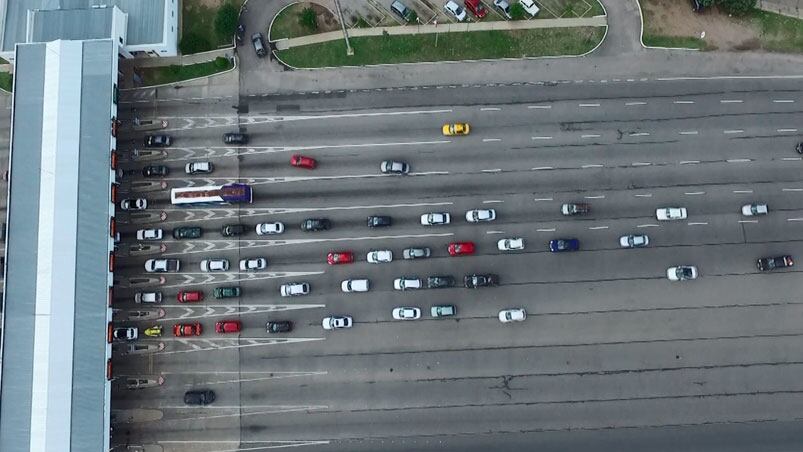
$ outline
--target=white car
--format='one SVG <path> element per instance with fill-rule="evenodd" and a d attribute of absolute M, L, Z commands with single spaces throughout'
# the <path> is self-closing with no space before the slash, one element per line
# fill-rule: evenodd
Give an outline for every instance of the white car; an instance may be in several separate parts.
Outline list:
<path fill-rule="evenodd" d="M 525 321 L 526 317 L 526 312 L 524 308 L 512 308 L 499 311 L 498 317 L 500 322 L 505 323 Z"/>
<path fill-rule="evenodd" d="M 265 258 L 259 257 L 260 258 L 241 259 L 239 263 L 239 267 L 241 271 L 251 271 L 264 270 L 267 266 L 267 261 Z"/>
<path fill-rule="evenodd" d="M 742 215 L 747 216 L 755 216 L 764 215 L 768 214 L 768 204 L 757 204 L 753 203 L 755 204 L 750 204 L 742 206 Z"/>
<path fill-rule="evenodd" d="M 420 221 L 421 225 L 446 225 L 450 224 L 451 218 L 449 213 L 445 212 L 434 212 L 421 215 Z"/>
<path fill-rule="evenodd" d="M 392 310 L 392 315 L 394 319 L 399 320 L 413 320 L 421 318 L 421 312 L 420 308 L 416 307 L 397 307 Z"/>
<path fill-rule="evenodd" d="M 394 161 L 386 160 L 388 161 L 383 161 L 380 165 L 380 171 L 384 174 L 391 174 L 404 175 L 409 173 L 410 167 L 406 162 Z"/>
<path fill-rule="evenodd" d="M 185 164 L 185 173 L 190 175 L 195 174 L 205 174 L 212 173 L 214 169 L 213 163 L 206 161 L 202 162 L 193 162 Z"/>
<path fill-rule="evenodd" d="M 496 8 L 499 9 L 502 14 L 508 19 L 512 19 L 512 17 L 510 13 L 510 7 L 507 1 L 505 0 L 493 0 L 493 3 Z"/>
<path fill-rule="evenodd" d="M 256 225 L 256 235 L 263 235 L 280 234 L 284 232 L 284 224 L 280 222 L 275 222 L 271 223 L 262 223 Z"/>
<path fill-rule="evenodd" d="M 465 217 L 467 221 L 472 223 L 492 221 L 496 220 L 496 213 L 494 209 L 474 209 L 466 212 Z"/>
<path fill-rule="evenodd" d="M 134 199 L 125 199 L 120 202 L 120 206 L 122 210 L 126 211 L 133 210 L 142 210 L 146 209 L 148 204 L 146 199 L 142 198 L 138 198 Z"/>
<path fill-rule="evenodd" d="M 163 236 L 163 232 L 162 229 L 139 229 L 136 234 L 137 239 L 142 241 L 147 240 L 162 240 Z"/>
<path fill-rule="evenodd" d="M 224 272 L 229 270 L 230 265 L 228 259 L 203 259 L 200 264 L 201 271 L 206 272 Z"/>
<path fill-rule="evenodd" d="M 310 291 L 310 287 L 308 283 L 304 282 L 293 282 L 280 285 L 280 293 L 282 297 L 296 296 L 307 295 Z"/>
<path fill-rule="evenodd" d="M 180 268 L 180 261 L 177 259 L 148 259 L 144 265 L 145 271 L 149 273 L 174 272 L 178 272 Z"/>
<path fill-rule="evenodd" d="M 419 289 L 423 286 L 422 280 L 416 277 L 412 277 L 406 276 L 394 280 L 394 289 L 403 291 L 413 289 Z"/>
<path fill-rule="evenodd" d="M 498 250 L 503 251 L 523 250 L 525 248 L 523 238 L 506 238 L 504 239 L 500 239 L 497 243 Z"/>
<path fill-rule="evenodd" d="M 656 210 L 656 218 L 661 221 L 682 220 L 687 218 L 687 212 L 686 208 L 682 207 L 664 207 Z"/>
<path fill-rule="evenodd" d="M 387 263 L 392 262 L 393 258 L 392 250 L 372 250 L 367 254 L 366 258 L 367 262 L 372 263 Z"/>
<path fill-rule="evenodd" d="M 696 279 L 698 275 L 698 269 L 694 266 L 682 265 L 684 266 L 677 266 L 668 268 L 666 273 L 667 277 L 670 281 L 679 281 L 692 280 Z"/>
<path fill-rule="evenodd" d="M 331 316 L 323 319 L 322 324 L 323 329 L 328 330 L 338 329 L 351 328 L 353 323 L 352 317 L 348 316 Z"/>
<path fill-rule="evenodd" d="M 632 234 L 630 235 L 621 236 L 619 240 L 620 246 L 623 248 L 627 248 L 646 247 L 649 243 L 649 239 L 647 235 L 634 235 Z"/>
<path fill-rule="evenodd" d="M 152 304 L 157 303 L 162 303 L 162 292 L 139 292 L 135 294 L 134 299 L 135 303 L 148 303 Z"/>
<path fill-rule="evenodd" d="M 341 281 L 341 288 L 342 292 L 348 293 L 353 292 L 365 292 L 369 291 L 370 287 L 370 283 L 368 279 L 352 279 L 348 280 Z"/>
<path fill-rule="evenodd" d="M 533 0 L 519 0 L 519 2 L 522 6 L 526 13 L 532 17 L 535 17 L 539 13 L 540 9 Z"/>
<path fill-rule="evenodd" d="M 455 17 L 455 19 L 461 22 L 465 20 L 467 16 L 465 10 L 452 0 L 449 0 L 444 6 L 445 10 Z"/>
<path fill-rule="evenodd" d="M 122 327 L 118 328 L 114 328 L 113 332 L 113 336 L 115 339 L 122 340 L 132 341 L 138 339 L 138 328 L 134 327 Z"/>

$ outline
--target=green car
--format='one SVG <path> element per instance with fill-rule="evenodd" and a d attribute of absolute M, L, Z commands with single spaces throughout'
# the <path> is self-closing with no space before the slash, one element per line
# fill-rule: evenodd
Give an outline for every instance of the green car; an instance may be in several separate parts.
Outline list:
<path fill-rule="evenodd" d="M 238 297 L 241 295 L 241 291 L 240 287 L 236 286 L 230 286 L 228 287 L 218 287 L 214 289 L 213 294 L 216 299 L 231 298 Z"/>
<path fill-rule="evenodd" d="M 452 305 L 439 305 L 431 307 L 431 317 L 439 317 L 454 316 L 456 313 L 456 308 Z"/>
<path fill-rule="evenodd" d="M 196 239 L 201 237 L 202 233 L 202 229 L 199 227 L 180 227 L 173 229 L 172 235 L 175 239 Z"/>

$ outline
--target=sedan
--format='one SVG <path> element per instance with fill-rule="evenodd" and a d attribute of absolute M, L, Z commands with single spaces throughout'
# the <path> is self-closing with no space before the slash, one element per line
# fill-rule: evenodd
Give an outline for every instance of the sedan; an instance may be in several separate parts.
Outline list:
<path fill-rule="evenodd" d="M 444 6 L 445 10 L 449 13 L 454 16 L 456 20 L 461 22 L 465 20 L 467 16 L 465 10 L 452 0 L 449 0 Z"/>
<path fill-rule="evenodd" d="M 145 271 L 149 273 L 177 272 L 180 270 L 180 261 L 177 259 L 147 259 L 144 265 Z"/>
<path fill-rule="evenodd" d="M 354 256 L 353 252 L 349 251 L 339 251 L 328 253 L 327 258 L 327 264 L 332 265 L 346 264 L 354 262 Z"/>
<path fill-rule="evenodd" d="M 251 271 L 264 270 L 267 266 L 267 261 L 265 258 L 259 257 L 260 258 L 241 259 L 239 263 L 239 267 L 241 271 Z"/>
<path fill-rule="evenodd" d="M 206 174 L 214 172 L 214 166 L 211 162 L 205 161 L 200 162 L 190 162 L 185 165 L 185 173 L 189 175 L 200 174 Z"/>
<path fill-rule="evenodd" d="M 422 288 L 422 281 L 417 277 L 406 276 L 395 279 L 393 284 L 395 290 L 400 290 L 402 291 L 414 289 L 418 289 Z"/>
<path fill-rule="evenodd" d="M 468 135 L 470 132 L 470 125 L 467 123 L 454 123 L 452 124 L 447 124 L 443 125 L 442 130 L 443 135 L 447 136 L 462 135 Z"/>
<path fill-rule="evenodd" d="M 656 210 L 656 218 L 661 221 L 682 220 L 687 218 L 687 212 L 686 208 L 680 207 L 664 207 Z"/>
<path fill-rule="evenodd" d="M 801 142 L 796 145 L 795 149 L 798 154 L 803 154 L 803 142 Z"/>
<path fill-rule="evenodd" d="M 112 334 L 114 339 L 121 340 L 132 341 L 138 339 L 138 328 L 134 327 L 122 327 L 120 328 L 115 328 Z"/>
<path fill-rule="evenodd" d="M 173 229 L 172 234 L 173 238 L 178 240 L 187 239 L 196 239 L 202 237 L 202 227 L 178 227 Z"/>
<path fill-rule="evenodd" d="M 403 250 L 403 258 L 409 260 L 413 259 L 426 258 L 431 256 L 431 250 L 427 246 L 422 248 L 408 248 Z"/>
<path fill-rule="evenodd" d="M 449 212 L 434 212 L 421 215 L 420 221 L 421 225 L 446 225 L 450 224 L 451 218 Z"/>
<path fill-rule="evenodd" d="M 331 228 L 331 223 L 329 219 L 323 218 L 313 218 L 304 220 L 301 224 L 301 230 L 306 232 L 327 230 Z"/>
<path fill-rule="evenodd" d="M 420 308 L 416 307 L 397 307 L 392 310 L 392 315 L 394 319 L 399 320 L 413 320 L 421 318 L 421 312 Z"/>
<path fill-rule="evenodd" d="M 323 319 L 322 324 L 323 329 L 328 330 L 340 329 L 351 328 L 353 323 L 352 317 L 348 316 L 331 316 Z"/>
<path fill-rule="evenodd" d="M 635 235 L 631 234 L 620 237 L 619 241 L 621 248 L 629 248 L 646 247 L 649 243 L 649 239 L 647 235 Z"/>
<path fill-rule="evenodd" d="M 750 204 L 742 206 L 742 215 L 747 216 L 757 216 L 764 215 L 768 214 L 768 204 L 761 204 L 753 203 L 755 204 Z"/>
<path fill-rule="evenodd" d="M 499 9 L 502 14 L 508 19 L 512 19 L 512 17 L 510 13 L 510 7 L 507 1 L 505 0 L 493 0 L 493 3 L 496 8 Z"/>
<path fill-rule="evenodd" d="M 669 267 L 666 272 L 667 278 L 671 281 L 679 281 L 692 280 L 696 279 L 698 275 L 698 269 L 694 266 L 676 266 L 674 267 Z"/>
<path fill-rule="evenodd" d="M 199 291 L 179 291 L 177 295 L 177 301 L 181 303 L 192 302 L 199 302 L 203 300 L 204 296 L 203 292 Z"/>
<path fill-rule="evenodd" d="M 226 259 L 203 259 L 200 264 L 201 271 L 206 272 L 224 272 L 229 270 L 229 261 Z"/>
<path fill-rule="evenodd" d="M 142 175 L 145 177 L 156 177 L 167 176 L 169 173 L 169 168 L 163 165 L 151 165 L 145 166 L 142 170 Z"/>
<path fill-rule="evenodd" d="M 237 333 L 241 331 L 242 323 L 238 320 L 223 320 L 215 323 L 215 332 L 222 334 L 233 333 Z"/>
<path fill-rule="evenodd" d="M 139 292 L 135 294 L 134 299 L 135 303 L 161 303 L 163 298 L 162 292 Z"/>
<path fill-rule="evenodd" d="M 197 405 L 204 406 L 210 404 L 214 402 L 216 397 L 214 392 L 211 390 L 197 390 L 193 391 L 187 391 L 184 396 L 184 403 L 188 405 Z"/>
<path fill-rule="evenodd" d="M 520 322 L 526 320 L 526 312 L 524 308 L 510 308 L 512 309 L 501 310 L 498 315 L 499 321 L 503 323 Z"/>
<path fill-rule="evenodd" d="M 571 238 L 567 239 L 557 239 L 549 241 L 549 250 L 552 252 L 556 252 L 575 251 L 579 250 L 579 240 L 575 238 Z"/>
<path fill-rule="evenodd" d="M 370 288 L 370 283 L 368 279 L 351 279 L 349 280 L 345 280 L 341 282 L 341 288 L 342 292 L 348 293 L 355 292 L 367 292 Z"/>
<path fill-rule="evenodd" d="M 367 226 L 373 228 L 380 227 L 388 227 L 392 225 L 392 218 L 389 216 L 371 216 L 367 217 Z"/>
<path fill-rule="evenodd" d="M 267 333 L 273 334 L 278 333 L 283 333 L 292 331 L 292 325 L 293 325 L 291 321 L 271 321 L 266 323 L 266 329 Z"/>
<path fill-rule="evenodd" d="M 144 139 L 144 147 L 167 147 L 171 146 L 172 142 L 172 137 L 168 135 L 161 134 L 159 135 L 146 135 Z"/>
<path fill-rule="evenodd" d="M 175 324 L 173 328 L 173 332 L 176 337 L 195 336 L 201 335 L 202 331 L 202 327 L 200 323 L 196 322 L 197 323 L 189 323 Z"/>
<path fill-rule="evenodd" d="M 792 256 L 786 255 L 785 256 L 769 257 L 759 258 L 757 261 L 757 268 L 761 271 L 771 271 L 776 269 L 790 267 L 794 266 L 794 262 Z"/>
<path fill-rule="evenodd" d="M 453 242 L 448 245 L 448 251 L 451 256 L 468 255 L 474 254 L 475 250 L 475 246 L 473 242 Z"/>
<path fill-rule="evenodd" d="M 134 210 L 143 210 L 147 208 L 148 203 L 146 199 L 142 198 L 137 198 L 135 199 L 125 199 L 120 202 L 120 208 L 125 211 Z"/>
<path fill-rule="evenodd" d="M 293 282 L 289 283 L 283 284 L 280 287 L 280 293 L 282 297 L 300 296 L 309 294 L 310 290 L 310 285 L 306 282 Z"/>
<path fill-rule="evenodd" d="M 392 250 L 372 250 L 367 254 L 366 258 L 367 262 L 372 263 L 387 263 L 392 262 L 393 258 Z"/>
<path fill-rule="evenodd" d="M 247 144 L 249 140 L 249 135 L 244 133 L 226 133 L 222 136 L 222 140 L 224 144 Z"/>
<path fill-rule="evenodd" d="M 256 225 L 256 231 L 257 235 L 265 235 L 280 234 L 284 232 L 284 224 L 280 222 L 275 222 L 271 223 L 261 223 Z"/>
<path fill-rule="evenodd" d="M 535 17 L 540 11 L 539 7 L 535 4 L 534 0 L 519 0 L 519 2 L 523 8 L 526 13 L 532 17 Z"/>
<path fill-rule="evenodd" d="M 139 229 L 136 234 L 137 240 L 145 241 L 148 240 L 162 240 L 163 236 L 163 229 Z"/>
<path fill-rule="evenodd" d="M 290 163 L 293 167 L 309 169 L 311 170 L 317 168 L 317 161 L 313 158 L 300 155 L 296 154 L 296 155 L 291 156 Z"/>
<path fill-rule="evenodd" d="M 386 160 L 380 163 L 380 169 L 381 173 L 385 174 L 389 174 L 404 175 L 408 174 L 410 170 L 410 166 L 406 162 Z"/>
<path fill-rule="evenodd" d="M 496 218 L 496 213 L 494 209 L 475 209 L 467 211 L 465 215 L 466 221 L 473 223 L 482 222 L 494 221 Z"/>
<path fill-rule="evenodd" d="M 470 275 L 464 275 L 464 287 L 469 288 L 490 287 L 495 286 L 499 284 L 499 276 L 495 274 L 474 274 Z"/>
<path fill-rule="evenodd" d="M 435 305 L 437 306 L 432 306 L 430 312 L 432 317 L 436 318 L 441 317 L 453 316 L 456 314 L 456 310 L 455 306 L 451 305 Z"/>
<path fill-rule="evenodd" d="M 525 248 L 523 238 L 504 238 L 506 239 L 501 239 L 497 242 L 497 246 L 499 251 L 507 251 L 522 250 Z"/>
<path fill-rule="evenodd" d="M 214 298 L 218 299 L 233 298 L 241 296 L 241 290 L 239 286 L 225 286 L 223 287 L 218 287 L 214 288 L 213 293 Z"/>
<path fill-rule="evenodd" d="M 438 275 L 434 276 L 429 276 L 427 279 L 427 288 L 432 289 L 453 287 L 455 284 L 455 280 L 452 276 L 446 275 Z"/>

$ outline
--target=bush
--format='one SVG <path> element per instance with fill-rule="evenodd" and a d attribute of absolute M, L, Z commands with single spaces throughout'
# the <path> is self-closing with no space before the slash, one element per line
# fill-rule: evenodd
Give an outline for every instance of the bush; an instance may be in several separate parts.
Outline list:
<path fill-rule="evenodd" d="M 214 66 L 218 69 L 226 69 L 229 65 L 229 61 L 226 57 L 218 56 L 214 61 Z"/>
<path fill-rule="evenodd" d="M 522 5 L 517 2 L 510 6 L 510 15 L 513 20 L 521 20 L 525 18 L 525 11 Z"/>
<path fill-rule="evenodd" d="M 317 19 L 317 15 L 314 9 L 308 7 L 303 9 L 299 15 L 299 23 L 302 27 L 306 28 L 310 31 L 316 31 L 318 28 Z"/>
<path fill-rule="evenodd" d="M 220 7 L 217 12 L 214 23 L 215 32 L 222 38 L 229 38 L 235 33 L 239 20 L 239 14 L 237 8 L 231 3 L 226 2 Z"/>
<path fill-rule="evenodd" d="M 727 12 L 734 15 L 744 15 L 753 10 L 757 2 L 756 0 L 718 0 L 718 4 Z"/>
<path fill-rule="evenodd" d="M 418 19 L 418 15 L 417 15 L 416 11 L 415 11 L 411 9 L 408 14 L 406 19 L 407 19 L 408 22 L 413 23 L 417 23 Z"/>
<path fill-rule="evenodd" d="M 185 55 L 190 54 L 203 52 L 212 50 L 212 46 L 205 37 L 193 32 L 189 32 L 182 37 L 179 43 L 180 52 Z"/>

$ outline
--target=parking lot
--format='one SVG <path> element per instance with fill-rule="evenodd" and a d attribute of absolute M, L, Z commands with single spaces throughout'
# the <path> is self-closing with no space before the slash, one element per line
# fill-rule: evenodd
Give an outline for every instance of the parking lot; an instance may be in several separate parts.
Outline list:
<path fill-rule="evenodd" d="M 299 450 L 466 450 L 537 443 L 562 432 L 645 432 L 672 425 L 688 425 L 690 434 L 707 434 L 703 426 L 743 423 L 761 435 L 761 419 L 786 419 L 800 408 L 800 304 L 793 297 L 800 287 L 797 267 L 761 273 L 755 261 L 762 256 L 803 256 L 797 121 L 801 91 L 779 80 L 769 89 L 750 92 L 737 82 L 696 87 L 690 95 L 686 85 L 619 84 L 556 88 L 547 94 L 531 87 L 464 88 L 280 98 L 253 102 L 237 116 L 228 105 L 176 103 L 138 109 L 142 117 L 169 121 L 163 130 L 122 132 L 120 199 L 147 198 L 147 209 L 117 218 L 121 233 L 116 270 L 115 304 L 117 325 L 139 328 L 138 350 L 122 342 L 115 343 L 115 443 L 160 444 L 167 450 L 262 450 L 287 446 Z M 170 204 L 171 188 L 247 183 L 253 191 L 253 203 L 180 207 Z M 452 276 L 455 287 L 396 290 L 396 278 L 427 281 L 430 276 Z M 206 406 L 185 406 L 183 396 L 189 390 L 214 390 L 216 401 Z M 179 259 L 178 273 L 146 273 L 147 259 Z M 145 134 L 170 134 L 172 146 L 141 153 Z M 669 281 L 668 268 L 691 265 L 700 273 L 694 281 Z M 497 275 L 497 286 L 464 288 L 466 275 Z M 659 222 L 655 209 L 683 206 L 688 218 Z M 550 240 L 578 239 L 577 252 L 550 252 Z M 352 327 L 327 331 L 321 324 L 329 316 L 352 318 Z M 649 236 L 648 247 L 627 249 L 619 241 L 628 234 Z M 284 297 L 279 288 L 287 283 L 308 283 L 309 294 Z M 527 312 L 524 321 L 500 323 L 499 312 L 517 307 Z M 407 162 L 409 174 L 382 174 L 382 161 Z M 215 166 L 210 174 L 185 174 L 185 164 L 207 161 Z M 247 132 L 248 144 L 227 146 L 220 137 L 227 132 Z M 422 214 L 450 213 L 450 224 L 422 225 Z M 470 135 L 445 136 L 443 124 L 469 123 Z M 343 292 L 343 280 L 369 280 L 368 292 Z M 197 323 L 201 334 L 175 337 L 173 325 Z M 768 203 L 767 216 L 744 216 L 742 205 Z M 329 230 L 301 231 L 305 219 L 328 219 Z M 226 259 L 228 270 L 202 272 L 202 260 Z M 420 308 L 419 319 L 394 320 L 397 307 Z M 168 175 L 146 178 L 140 173 L 145 165 L 166 165 Z M 200 226 L 200 238 L 174 239 L 174 229 Z M 266 258 L 266 268 L 240 272 L 240 260 Z M 137 292 L 161 292 L 162 303 L 134 303 Z M 283 233 L 257 235 L 257 224 L 282 222 Z M 241 332 L 215 333 L 217 321 L 240 321 Z M 328 253 L 353 253 L 354 263 L 329 265 Z M 467 212 L 494 209 L 494 220 L 469 222 Z M 393 252 L 391 262 L 369 263 L 366 255 L 376 250 Z M 293 154 L 316 159 L 315 169 L 290 166 Z M 267 322 L 292 321 L 292 332 L 268 333 Z M 162 229 L 162 240 L 136 240 L 140 229 Z M 473 243 L 473 254 L 451 255 L 450 243 Z M 239 286 L 240 296 L 215 299 L 214 289 Z M 562 204 L 588 204 L 587 213 L 563 215 Z M 455 316 L 433 318 L 432 306 L 454 306 Z M 430 257 L 403 259 L 408 248 L 429 248 Z M 523 249 L 503 251 L 499 240 L 521 238 Z M 179 291 L 202 292 L 203 300 L 178 302 Z M 368 216 L 389 216 L 390 226 L 368 227 Z M 223 236 L 224 225 L 245 225 L 242 235 Z M 145 380 L 140 390 L 125 390 L 126 377 Z M 162 337 L 144 337 L 145 328 L 162 325 Z"/>

